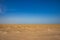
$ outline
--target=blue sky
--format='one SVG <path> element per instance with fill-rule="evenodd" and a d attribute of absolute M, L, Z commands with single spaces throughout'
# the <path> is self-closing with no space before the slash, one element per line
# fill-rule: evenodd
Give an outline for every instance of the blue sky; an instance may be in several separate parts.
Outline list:
<path fill-rule="evenodd" d="M 60 24 L 60 0 L 1 0 L 0 3 L 0 24 Z"/>

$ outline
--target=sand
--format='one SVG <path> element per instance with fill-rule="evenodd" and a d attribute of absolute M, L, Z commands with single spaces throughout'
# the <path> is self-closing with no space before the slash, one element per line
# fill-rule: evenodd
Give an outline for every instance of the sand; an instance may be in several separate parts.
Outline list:
<path fill-rule="evenodd" d="M 0 40 L 60 40 L 60 24 L 0 24 Z"/>

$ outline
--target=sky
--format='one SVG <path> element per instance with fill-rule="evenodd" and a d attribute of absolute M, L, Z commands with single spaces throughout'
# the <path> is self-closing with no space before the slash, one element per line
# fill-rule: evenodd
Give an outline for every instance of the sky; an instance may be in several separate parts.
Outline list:
<path fill-rule="evenodd" d="M 60 0 L 0 0 L 0 24 L 60 24 Z"/>

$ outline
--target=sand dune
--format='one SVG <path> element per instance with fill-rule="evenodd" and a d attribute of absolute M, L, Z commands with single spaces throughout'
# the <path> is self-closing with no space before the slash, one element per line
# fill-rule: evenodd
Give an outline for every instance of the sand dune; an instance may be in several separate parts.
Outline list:
<path fill-rule="evenodd" d="M 0 24 L 0 40 L 60 40 L 60 24 Z"/>

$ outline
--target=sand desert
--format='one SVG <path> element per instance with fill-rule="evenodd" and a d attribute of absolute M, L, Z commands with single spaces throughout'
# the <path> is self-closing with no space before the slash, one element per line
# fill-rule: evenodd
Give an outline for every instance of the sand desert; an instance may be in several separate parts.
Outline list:
<path fill-rule="evenodd" d="M 60 40 L 60 24 L 0 24 L 0 40 Z"/>

